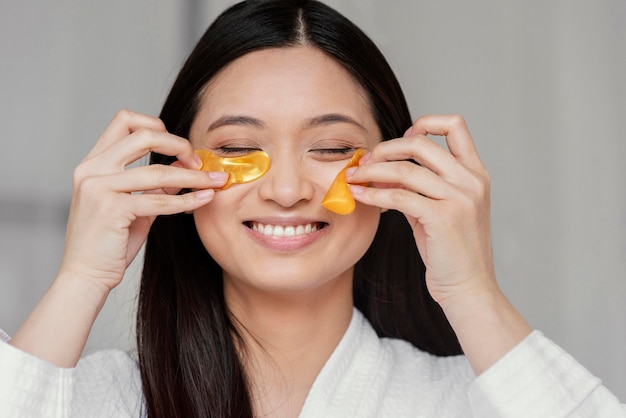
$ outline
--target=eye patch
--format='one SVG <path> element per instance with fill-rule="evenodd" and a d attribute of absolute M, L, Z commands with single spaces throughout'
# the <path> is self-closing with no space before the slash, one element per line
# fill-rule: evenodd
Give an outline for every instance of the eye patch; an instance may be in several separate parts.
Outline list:
<path fill-rule="evenodd" d="M 235 183 L 245 183 L 253 181 L 264 175 L 270 169 L 270 160 L 268 154 L 262 151 L 256 151 L 240 156 L 232 157 L 218 156 L 206 150 L 196 150 L 195 153 L 199 156 L 202 161 L 202 166 L 201 170 L 206 171 L 225 172 L 229 174 L 229 178 L 225 184 L 221 189 L 225 189 Z"/>
<path fill-rule="evenodd" d="M 356 205 L 355 201 L 350 192 L 346 178 L 346 172 L 348 168 L 358 166 L 359 160 L 368 152 L 364 149 L 358 149 L 349 162 L 338 174 L 334 180 L 322 202 L 322 205 L 327 209 L 337 214 L 346 215 L 352 213 L 354 210 Z"/>

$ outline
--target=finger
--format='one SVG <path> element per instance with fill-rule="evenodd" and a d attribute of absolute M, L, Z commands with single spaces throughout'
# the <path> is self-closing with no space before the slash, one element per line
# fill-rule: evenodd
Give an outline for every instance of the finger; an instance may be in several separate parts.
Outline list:
<path fill-rule="evenodd" d="M 355 200 L 368 205 L 378 207 L 384 209 L 393 209 L 401 212 L 408 216 L 415 218 L 419 221 L 422 217 L 429 214 L 433 209 L 432 200 L 429 198 L 410 191 L 398 188 L 393 188 L 385 189 L 354 185 L 350 185 L 350 190 Z"/>
<path fill-rule="evenodd" d="M 134 259 L 144 243 L 152 224 L 156 218 L 156 216 L 150 216 L 148 217 L 142 217 L 138 219 L 130 225 L 129 230 L 128 247 L 126 264 L 129 265 Z"/>
<path fill-rule="evenodd" d="M 99 154 L 97 158 L 93 158 L 84 162 L 86 166 L 83 170 L 95 175 L 102 175 L 122 171 L 129 165 L 151 152 L 155 152 L 176 157 L 182 166 L 197 170 L 201 167 L 201 162 L 194 152 L 191 143 L 187 140 L 165 132 L 159 132 L 141 128 L 122 140 L 114 143 L 106 150 Z"/>
<path fill-rule="evenodd" d="M 158 194 L 147 194 L 125 195 L 123 198 L 127 200 L 126 205 L 136 217 L 152 217 L 162 215 L 169 215 L 192 211 L 205 205 L 213 199 L 215 192 L 212 188 L 205 190 L 200 190 L 180 195 Z"/>
<path fill-rule="evenodd" d="M 350 169 L 346 172 L 346 178 L 349 183 L 363 184 L 371 184 L 378 188 L 403 188 L 437 200 L 445 199 L 453 193 L 452 186 L 432 171 L 409 161 L 394 161 L 392 162 L 387 162 L 367 164 L 358 168 Z"/>
<path fill-rule="evenodd" d="M 423 135 L 415 135 L 417 136 L 405 137 L 381 142 L 375 146 L 369 157 L 362 166 L 366 166 L 370 164 L 378 162 L 412 160 L 418 163 L 422 166 L 441 176 L 447 180 L 453 181 L 463 175 L 465 171 L 453 155 L 432 140 Z"/>
<path fill-rule="evenodd" d="M 159 132 L 145 129 L 141 129 L 128 136 L 127 140 L 118 142 L 111 147 L 111 151 L 108 157 L 113 164 L 117 163 L 118 168 L 122 168 L 152 152 L 175 157 L 183 166 L 193 169 L 200 169 L 202 165 L 201 161 L 194 152 L 193 147 L 189 141 L 183 138 L 164 132 Z"/>
<path fill-rule="evenodd" d="M 165 187 L 163 188 L 158 189 L 157 188 L 158 192 L 163 192 L 169 194 L 177 194 L 183 189 L 179 187 Z M 170 164 L 171 168 L 172 167 L 184 168 L 181 162 L 177 160 Z M 149 191 L 145 191 L 145 193 L 153 193 L 156 191 L 152 191 L 148 190 Z"/>
<path fill-rule="evenodd" d="M 160 119 L 150 116 L 126 110 L 120 110 L 115 115 L 87 157 L 90 158 L 100 153 L 111 146 L 114 143 L 134 132 L 140 129 L 149 129 L 155 131 L 166 132 L 165 124 Z"/>
<path fill-rule="evenodd" d="M 446 142 L 451 154 L 468 167 L 475 169 L 482 169 L 483 165 L 478 154 L 477 150 L 464 118 L 458 115 L 426 115 L 417 119 L 413 125 L 409 135 L 441 135 L 446 137 Z"/>
<path fill-rule="evenodd" d="M 228 174 L 223 172 L 207 172 L 156 164 L 148 166 L 133 168 L 108 175 L 95 177 L 96 181 L 102 182 L 102 186 L 93 183 L 93 187 L 104 187 L 117 192 L 123 192 L 127 193 L 147 191 L 162 190 L 167 194 L 176 194 L 171 192 L 186 188 L 191 189 L 214 189 L 223 187 L 228 178 Z"/>

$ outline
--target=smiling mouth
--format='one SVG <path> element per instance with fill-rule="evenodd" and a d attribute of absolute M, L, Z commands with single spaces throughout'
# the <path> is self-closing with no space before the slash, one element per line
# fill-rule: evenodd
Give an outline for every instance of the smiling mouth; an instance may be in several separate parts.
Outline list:
<path fill-rule="evenodd" d="M 295 237 L 302 236 L 314 233 L 328 226 L 328 224 L 324 222 L 317 222 L 295 225 L 278 225 L 264 224 L 257 222 L 249 221 L 244 223 L 246 226 L 254 231 L 266 236 L 281 237 Z"/>

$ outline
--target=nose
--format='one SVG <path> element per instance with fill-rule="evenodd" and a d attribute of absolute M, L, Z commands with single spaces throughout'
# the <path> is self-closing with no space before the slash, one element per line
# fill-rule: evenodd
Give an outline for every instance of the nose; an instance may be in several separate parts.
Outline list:
<path fill-rule="evenodd" d="M 285 208 L 291 208 L 302 202 L 310 201 L 313 198 L 315 189 L 310 176 L 303 164 L 299 161 L 288 156 L 271 156 L 271 166 L 269 170 L 261 179 L 257 180 L 260 184 L 258 190 L 259 196 L 262 200 L 274 202 Z"/>

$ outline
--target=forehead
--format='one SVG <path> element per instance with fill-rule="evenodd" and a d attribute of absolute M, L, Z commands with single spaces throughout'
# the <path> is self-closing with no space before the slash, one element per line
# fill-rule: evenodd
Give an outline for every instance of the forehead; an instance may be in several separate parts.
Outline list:
<path fill-rule="evenodd" d="M 309 116 L 321 113 L 346 113 L 369 125 L 374 123 L 368 97 L 360 85 L 341 64 L 325 53 L 316 48 L 307 46 L 284 48 L 272 48 L 251 52 L 235 60 L 214 77 L 203 92 L 198 118 L 218 117 L 222 114 L 251 114 L 270 119 L 276 117 L 283 118 Z"/>

